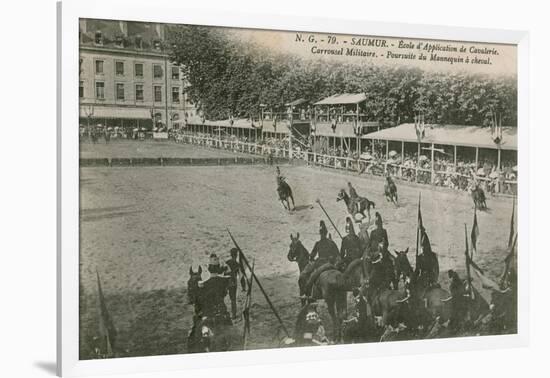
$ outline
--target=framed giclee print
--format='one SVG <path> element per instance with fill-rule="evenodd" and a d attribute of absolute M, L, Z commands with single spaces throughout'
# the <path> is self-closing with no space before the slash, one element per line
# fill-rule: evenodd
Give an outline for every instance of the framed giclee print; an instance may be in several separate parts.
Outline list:
<path fill-rule="evenodd" d="M 59 374 L 70 375 L 130 372 L 333 358 L 349 358 L 418 352 L 465 350 L 527 344 L 528 257 L 527 220 L 527 34 L 523 32 L 378 23 L 174 9 L 153 2 L 89 2 L 59 4 L 59 248 Z"/>

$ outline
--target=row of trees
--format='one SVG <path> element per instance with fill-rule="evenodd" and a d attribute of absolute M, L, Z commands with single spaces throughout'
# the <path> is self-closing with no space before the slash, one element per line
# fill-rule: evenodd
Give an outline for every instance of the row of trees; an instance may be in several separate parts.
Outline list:
<path fill-rule="evenodd" d="M 367 112 L 373 121 L 378 121 L 385 125 L 393 125 L 399 122 L 413 122 L 415 114 L 424 113 L 426 122 L 446 124 L 490 125 L 493 111 L 501 118 L 503 125 L 517 125 L 517 86 L 515 77 L 494 77 L 462 73 L 441 73 L 427 72 L 417 68 L 364 65 L 305 59 L 281 53 L 277 54 L 250 43 L 246 44 L 230 38 L 222 29 L 197 26 L 178 26 L 170 29 L 169 38 L 173 47 L 171 59 L 183 68 L 188 85 L 187 91 L 191 99 L 208 119 L 226 119 L 230 116 L 239 117 L 249 117 L 259 115 L 261 103 L 274 108 L 302 97 L 313 102 L 336 93 L 365 93 L 367 97 Z"/>

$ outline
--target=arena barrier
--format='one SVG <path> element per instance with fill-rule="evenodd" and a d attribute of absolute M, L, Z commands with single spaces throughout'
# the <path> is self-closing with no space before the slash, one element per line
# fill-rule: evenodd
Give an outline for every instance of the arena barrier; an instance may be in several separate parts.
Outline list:
<path fill-rule="evenodd" d="M 216 158 L 175 158 L 172 157 L 168 158 L 80 158 L 80 167 L 141 167 L 164 166 L 212 166 L 235 165 L 279 164 L 288 163 L 288 159 L 280 158 L 258 157 L 238 157 Z"/>
<path fill-rule="evenodd" d="M 412 166 L 380 160 L 367 160 L 321 154 L 313 152 L 296 150 L 291 151 L 287 148 L 276 147 L 237 140 L 232 138 L 222 139 L 191 134 L 178 134 L 175 138 L 176 143 L 183 143 L 231 151 L 237 153 L 246 153 L 270 157 L 274 159 L 283 158 L 287 160 L 292 159 L 302 161 L 309 165 L 350 172 L 363 175 L 384 176 L 389 173 L 395 179 L 406 182 L 430 185 L 452 189 L 466 191 L 472 180 L 472 176 L 458 172 L 452 172 L 427 169 L 416 165 Z M 507 180 L 497 180 L 476 175 L 476 179 L 486 192 L 496 194 L 517 195 L 517 181 Z"/>

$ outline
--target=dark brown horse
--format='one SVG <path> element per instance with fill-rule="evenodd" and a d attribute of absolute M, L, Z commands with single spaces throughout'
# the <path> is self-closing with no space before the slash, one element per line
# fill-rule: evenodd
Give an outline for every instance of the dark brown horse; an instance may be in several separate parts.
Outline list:
<path fill-rule="evenodd" d="M 393 203 L 397 206 L 398 206 L 398 199 L 397 188 L 395 183 L 389 175 L 387 176 L 386 177 L 386 182 L 384 188 L 384 193 L 387 200 L 387 201 L 391 201 Z"/>
<path fill-rule="evenodd" d="M 292 210 L 296 209 L 295 208 L 295 204 L 291 187 L 282 176 L 277 176 L 277 191 L 280 201 L 285 209 L 291 211 L 289 197 L 292 202 Z"/>
<path fill-rule="evenodd" d="M 310 256 L 308 251 L 303 245 L 299 239 L 301 234 L 297 233 L 295 238 L 292 233 L 290 236 L 291 242 L 289 248 L 288 254 L 287 255 L 287 259 L 292 262 L 297 262 L 299 269 L 300 274 L 309 262 Z"/>
<path fill-rule="evenodd" d="M 325 302 L 333 324 L 334 339 L 339 341 L 341 334 L 341 321 L 347 317 L 347 292 L 352 290 L 361 286 L 362 279 L 361 260 L 357 259 L 350 263 L 344 272 L 340 271 L 333 266 L 327 264 L 320 269 L 320 273 L 314 272 L 305 286 L 312 285 L 312 300 L 323 299 Z M 305 292 L 304 288 L 300 286 L 300 292 Z M 299 284 L 303 285 L 303 281 L 299 279 Z"/>
<path fill-rule="evenodd" d="M 486 198 L 485 194 L 482 188 L 478 184 L 472 189 L 471 193 L 472 199 L 476 208 L 480 210 L 485 210 L 487 209 Z"/>
<path fill-rule="evenodd" d="M 365 197 L 357 197 L 354 202 L 344 189 L 341 189 L 337 197 L 337 201 L 344 201 L 348 212 L 357 223 L 361 222 L 362 220 L 356 220 L 356 214 L 361 214 L 363 218 L 368 218 L 369 225 L 371 220 L 370 209 L 375 207 L 375 203 L 369 200 Z M 364 214 L 366 210 L 367 214 Z"/>

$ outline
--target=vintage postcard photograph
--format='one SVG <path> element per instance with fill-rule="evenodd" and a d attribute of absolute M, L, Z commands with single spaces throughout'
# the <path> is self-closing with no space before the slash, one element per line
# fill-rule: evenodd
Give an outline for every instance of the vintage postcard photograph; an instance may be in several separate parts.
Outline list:
<path fill-rule="evenodd" d="M 136 21 L 79 18 L 79 125 L 79 166 L 79 260 L 78 359 L 87 360 L 280 348 L 323 347 L 338 345 L 518 334 L 518 255 L 526 253 L 518 242 L 518 121 L 518 45 L 313 32 L 269 30 Z"/>

